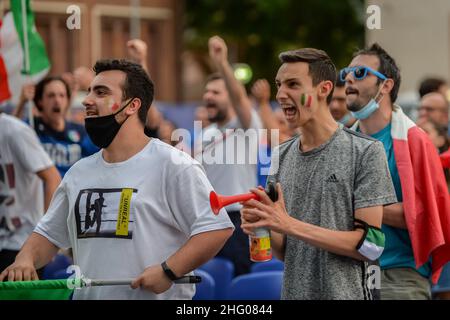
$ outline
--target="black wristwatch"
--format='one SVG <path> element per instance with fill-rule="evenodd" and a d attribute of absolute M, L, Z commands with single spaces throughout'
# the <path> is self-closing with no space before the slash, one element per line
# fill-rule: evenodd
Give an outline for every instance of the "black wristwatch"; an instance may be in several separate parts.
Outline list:
<path fill-rule="evenodd" d="M 161 265 L 163 269 L 163 270 L 166 275 L 171 281 L 175 281 L 175 280 L 179 279 L 174 273 L 168 266 L 165 260 Z"/>

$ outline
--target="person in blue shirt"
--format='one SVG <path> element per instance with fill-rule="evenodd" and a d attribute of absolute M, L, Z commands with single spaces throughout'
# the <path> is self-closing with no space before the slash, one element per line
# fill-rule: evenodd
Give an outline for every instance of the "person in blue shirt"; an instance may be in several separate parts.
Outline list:
<path fill-rule="evenodd" d="M 53 76 L 42 80 L 36 85 L 35 94 L 33 100 L 35 105 L 39 111 L 41 115 L 34 117 L 33 126 L 43 146 L 55 164 L 62 177 L 75 162 L 98 151 L 98 147 L 93 144 L 86 132 L 83 126 L 66 120 L 66 116 L 70 103 L 71 92 L 67 83 L 61 77 Z"/>

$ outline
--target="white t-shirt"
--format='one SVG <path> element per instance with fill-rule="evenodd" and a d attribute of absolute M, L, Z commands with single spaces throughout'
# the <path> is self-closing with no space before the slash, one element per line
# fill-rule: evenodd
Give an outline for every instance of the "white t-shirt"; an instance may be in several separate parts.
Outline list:
<path fill-rule="evenodd" d="M 44 213 L 44 202 L 43 183 L 35 173 L 54 165 L 41 145 L 35 132 L 20 120 L 0 112 L 0 249 L 14 250 L 18 251 L 32 231 Z"/>
<path fill-rule="evenodd" d="M 118 163 L 108 163 L 104 161 L 101 151 L 76 163 L 65 176 L 53 199 L 49 209 L 35 230 L 60 248 L 73 247 L 74 263 L 79 266 L 82 274 L 89 279 L 119 279 L 136 278 L 149 266 L 160 264 L 186 243 L 190 237 L 203 232 L 233 227 L 224 210 L 217 216 L 210 211 L 209 194 L 212 188 L 200 164 L 181 151 L 156 139 L 152 139 L 141 151 L 126 161 Z M 85 288 L 75 291 L 73 299 L 191 299 L 195 291 L 194 284 L 174 284 L 169 290 L 159 295 L 140 289 L 132 290 L 129 285 Z"/>
<path fill-rule="evenodd" d="M 257 158 L 259 142 L 259 131 L 262 127 L 261 121 L 256 111 L 252 109 L 251 123 L 249 129 L 244 131 L 238 118 L 236 117 L 219 129 L 216 122 L 204 129 L 201 142 L 202 146 L 202 153 L 196 150 L 195 159 L 201 163 L 205 169 L 207 176 L 215 190 L 220 194 L 227 195 L 232 195 L 244 193 L 248 193 L 249 189 L 257 186 Z M 238 211 L 241 207 L 240 203 L 235 203 L 226 207 L 227 211 Z M 199 142 L 196 145 L 198 149 Z"/>

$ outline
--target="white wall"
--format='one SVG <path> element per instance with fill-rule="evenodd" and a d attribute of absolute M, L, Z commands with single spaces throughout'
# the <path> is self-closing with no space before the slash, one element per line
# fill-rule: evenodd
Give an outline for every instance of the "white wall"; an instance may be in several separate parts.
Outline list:
<path fill-rule="evenodd" d="M 381 30 L 366 30 L 366 45 L 375 41 L 380 43 L 394 58 L 401 68 L 402 79 L 401 92 L 416 91 L 422 78 L 431 75 L 440 76 L 450 81 L 450 52 L 449 48 L 450 36 L 450 0 L 366 0 L 366 6 L 373 4 L 378 5 L 381 10 Z"/>

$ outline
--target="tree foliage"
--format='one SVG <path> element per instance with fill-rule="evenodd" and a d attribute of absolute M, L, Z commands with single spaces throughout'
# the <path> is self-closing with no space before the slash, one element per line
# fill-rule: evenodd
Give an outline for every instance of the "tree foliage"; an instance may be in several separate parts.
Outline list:
<path fill-rule="evenodd" d="M 364 46 L 364 0 L 210 0 L 186 0 L 185 5 L 186 9 L 185 32 L 184 37 L 186 46 L 190 51 L 207 53 L 207 42 L 209 37 L 215 34 L 222 36 L 230 47 L 230 61 L 235 62 L 245 62 L 251 65 L 254 73 L 254 79 L 264 77 L 272 81 L 279 66 L 278 54 L 286 50 L 304 47 L 313 47 L 325 50 L 333 60 L 338 68 L 342 67 L 348 64 L 355 49 Z"/>

